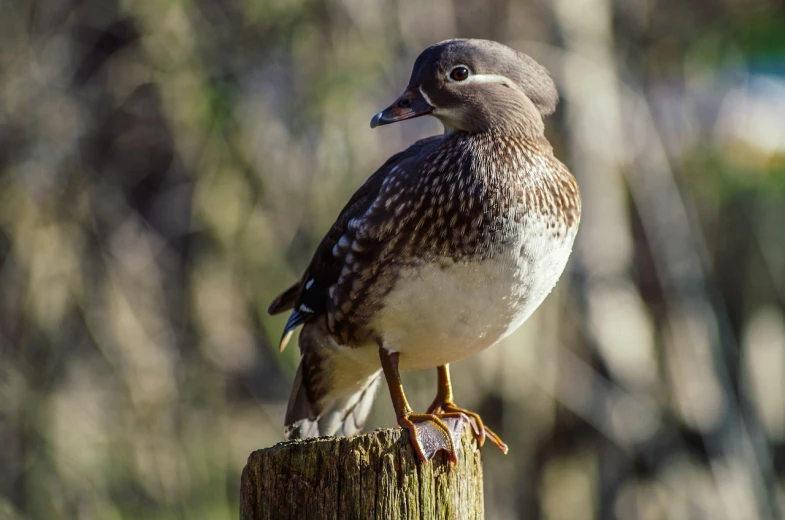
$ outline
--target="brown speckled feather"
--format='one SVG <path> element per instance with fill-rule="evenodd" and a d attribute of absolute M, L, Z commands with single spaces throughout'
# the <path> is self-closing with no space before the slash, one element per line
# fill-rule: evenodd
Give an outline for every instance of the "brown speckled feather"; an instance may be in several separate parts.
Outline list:
<path fill-rule="evenodd" d="M 339 280 L 347 259 L 345 256 L 336 256 L 334 252 L 342 238 L 352 236 L 354 231 L 349 229 L 349 225 L 352 220 L 366 215 L 379 196 L 381 189 L 391 172 L 398 166 L 416 158 L 425 150 L 442 140 L 442 136 L 435 136 L 417 142 L 405 150 L 391 157 L 362 185 L 343 208 L 335 222 L 320 243 L 308 267 L 301 278 L 300 282 L 289 288 L 275 299 L 268 310 L 270 314 L 276 314 L 294 308 L 293 316 L 284 330 L 281 351 L 285 347 L 292 330 L 301 324 L 317 318 L 335 310 L 329 306 L 328 290 Z M 368 252 L 375 252 L 376 248 L 371 242 L 382 240 L 382 235 L 361 237 L 354 248 L 359 249 L 360 242 L 365 242 Z M 366 252 L 357 250 L 348 260 L 371 260 Z M 382 214 L 372 218 L 384 219 Z"/>
<path fill-rule="evenodd" d="M 391 264 L 402 265 L 446 257 L 457 261 L 466 258 L 479 262 L 492 252 L 492 247 L 502 245 L 511 220 L 517 223 L 525 213 L 541 213 L 556 234 L 573 226 L 580 213 L 580 202 L 574 178 L 553 155 L 547 142 L 507 136 L 455 133 L 447 136 L 418 142 L 410 149 L 394 157 L 375 173 L 353 197 L 320 245 L 300 284 L 300 292 L 295 312 L 308 312 L 308 320 L 326 314 L 328 330 L 339 344 L 353 345 L 365 342 L 374 332 L 367 327 L 395 280 L 397 270 L 389 268 Z"/>
<path fill-rule="evenodd" d="M 416 157 L 398 164 L 385 178 L 376 199 L 363 216 L 350 220 L 343 235 L 335 243 L 332 254 L 336 263 L 342 265 L 341 272 L 328 291 L 327 321 L 329 330 L 339 344 L 355 345 L 365 343 L 375 331 L 368 328 L 374 314 L 383 304 L 384 297 L 393 285 L 400 267 L 414 263 L 437 262 L 444 258 L 460 261 L 480 262 L 504 244 L 511 225 L 520 221 L 524 214 L 540 213 L 557 236 L 572 227 L 579 216 L 580 202 L 574 179 L 559 161 L 554 158 L 548 143 L 484 134 L 473 135 L 456 133 L 448 136 Z"/>

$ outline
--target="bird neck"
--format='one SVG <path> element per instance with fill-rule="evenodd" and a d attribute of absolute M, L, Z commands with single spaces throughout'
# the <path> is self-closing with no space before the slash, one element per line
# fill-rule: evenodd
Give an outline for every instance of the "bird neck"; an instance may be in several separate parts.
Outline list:
<path fill-rule="evenodd" d="M 490 115 L 480 118 L 465 117 L 458 123 L 448 118 L 439 118 L 444 126 L 444 135 L 448 136 L 458 132 L 469 134 L 486 134 L 537 141 L 544 139 L 544 122 L 539 113 L 533 114 L 525 112 L 514 112 L 510 114 Z"/>

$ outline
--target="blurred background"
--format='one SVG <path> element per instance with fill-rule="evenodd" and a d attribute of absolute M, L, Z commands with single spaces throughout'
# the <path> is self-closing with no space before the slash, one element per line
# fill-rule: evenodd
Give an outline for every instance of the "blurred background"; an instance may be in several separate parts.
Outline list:
<path fill-rule="evenodd" d="M 296 347 L 279 354 L 276 347 L 285 318 L 265 314 L 270 300 L 300 276 L 317 244 L 349 196 L 389 155 L 442 128 L 430 117 L 371 131 L 368 120 L 402 92 L 417 53 L 436 41 L 457 36 L 495 39 L 530 54 L 550 69 L 562 94 L 560 109 L 545 122 L 557 155 L 574 171 L 583 192 L 584 217 L 576 248 L 562 281 L 535 316 L 504 343 L 453 368 L 458 404 L 478 411 L 511 447 L 508 457 L 487 446 L 484 455 L 487 519 L 777 519 L 785 516 L 785 2 L 763 0 L 165 0 L 0 0 L 0 519 L 237 519 L 240 472 L 250 452 L 282 440 L 282 418 L 298 356 Z M 417 408 L 425 408 L 435 392 L 435 373 L 408 373 L 404 383 Z M 383 388 L 369 428 L 395 426 L 394 415 Z"/>

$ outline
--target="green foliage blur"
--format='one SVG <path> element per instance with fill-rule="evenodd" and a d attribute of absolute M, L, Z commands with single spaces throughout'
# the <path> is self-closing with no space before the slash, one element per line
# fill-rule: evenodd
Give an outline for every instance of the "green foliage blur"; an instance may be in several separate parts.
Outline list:
<path fill-rule="evenodd" d="M 459 405 L 478 411 L 511 447 L 507 457 L 485 447 L 486 516 L 490 519 L 773 519 L 785 517 L 785 5 L 775 0 L 577 0 L 196 0 L 6 0 L 0 4 L 0 519 L 237 519 L 240 472 L 249 453 L 282 440 L 282 419 L 299 353 L 293 345 L 281 355 L 276 348 L 286 316 L 268 317 L 267 304 L 299 277 L 319 241 L 351 194 L 386 158 L 422 137 L 443 131 L 436 120 L 425 118 L 371 130 L 369 119 L 404 90 L 413 60 L 424 47 L 452 36 L 495 39 L 532 55 L 551 71 L 563 97 L 558 112 L 546 121 L 548 138 L 582 185 L 584 215 L 575 252 L 558 287 L 532 319 L 503 343 L 452 370 Z M 411 373 L 404 384 L 419 409 L 428 405 L 435 387 L 434 373 Z M 395 426 L 391 407 L 383 389 L 369 428 Z"/>

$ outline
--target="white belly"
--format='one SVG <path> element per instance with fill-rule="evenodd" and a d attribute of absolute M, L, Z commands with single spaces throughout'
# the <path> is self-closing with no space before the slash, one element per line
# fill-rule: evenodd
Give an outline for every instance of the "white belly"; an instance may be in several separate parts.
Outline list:
<path fill-rule="evenodd" d="M 448 258 L 440 262 L 415 266 L 404 269 L 374 321 L 374 329 L 380 333 L 383 345 L 388 351 L 400 353 L 400 367 L 407 370 L 426 369 L 457 361 L 477 353 L 494 344 L 518 328 L 536 309 L 551 290 L 562 273 L 570 253 L 575 231 L 564 230 L 561 240 L 554 237 L 553 232 L 539 222 L 525 227 L 527 240 L 510 243 L 496 256 L 481 262 L 472 261 L 455 263 Z"/>

